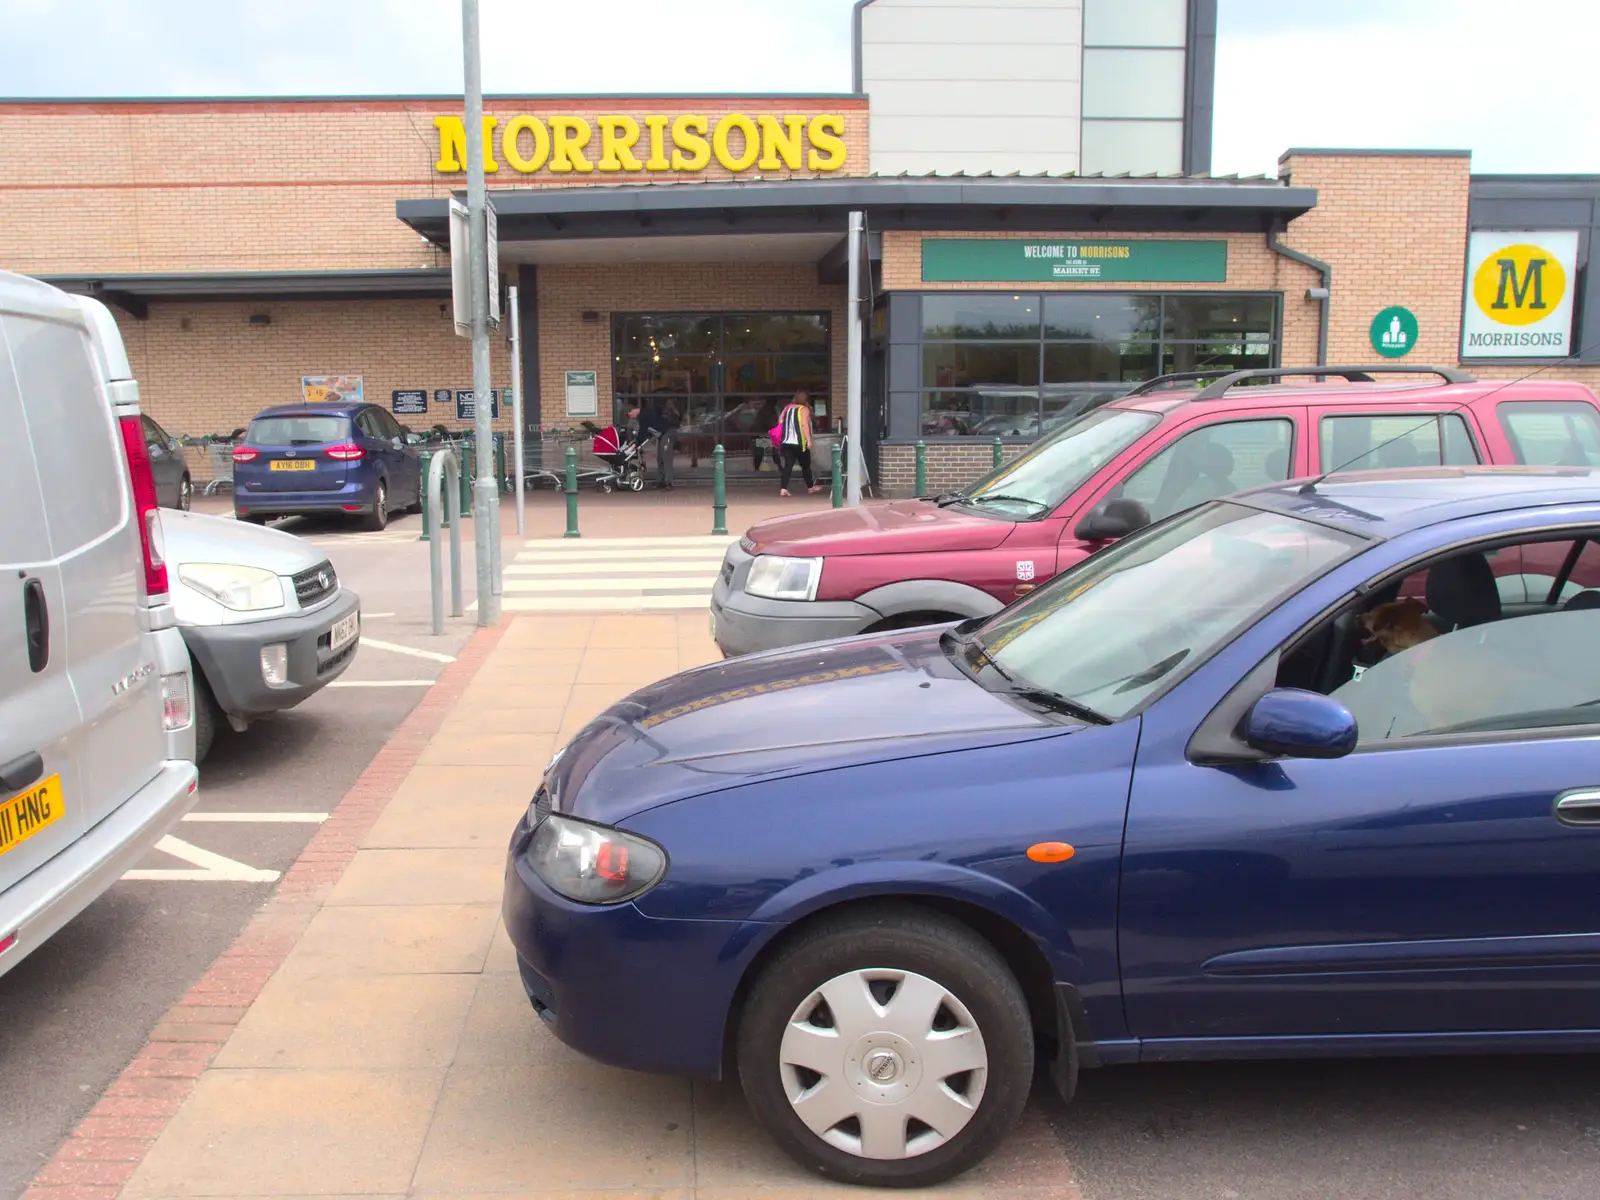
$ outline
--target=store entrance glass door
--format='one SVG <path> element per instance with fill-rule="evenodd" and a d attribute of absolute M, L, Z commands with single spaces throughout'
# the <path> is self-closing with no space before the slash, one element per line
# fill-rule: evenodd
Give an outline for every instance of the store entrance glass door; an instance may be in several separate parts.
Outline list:
<path fill-rule="evenodd" d="M 632 407 L 659 412 L 675 411 L 681 421 L 676 444 L 677 477 L 710 479 L 714 446 L 722 443 L 729 477 L 775 474 L 777 468 L 765 434 L 801 385 L 809 389 L 813 403 L 828 404 L 831 384 L 828 314 L 810 313 L 614 314 L 612 334 L 615 421 L 622 427 Z M 646 450 L 653 474 L 655 449 Z"/>

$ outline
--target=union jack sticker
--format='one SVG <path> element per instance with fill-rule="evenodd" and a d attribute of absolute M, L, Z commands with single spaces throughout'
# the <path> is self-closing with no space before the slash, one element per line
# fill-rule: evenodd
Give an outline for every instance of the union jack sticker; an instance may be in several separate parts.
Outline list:
<path fill-rule="evenodd" d="M 1035 577 L 1035 569 L 1033 560 L 1021 560 L 1016 563 L 1016 577 L 1018 581 L 1032 581 Z"/>

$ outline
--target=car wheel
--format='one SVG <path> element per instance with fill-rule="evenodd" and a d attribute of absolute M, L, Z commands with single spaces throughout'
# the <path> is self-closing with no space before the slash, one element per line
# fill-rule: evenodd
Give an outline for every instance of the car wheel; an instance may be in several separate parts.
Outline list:
<path fill-rule="evenodd" d="M 965 1171 L 990 1153 L 1014 1127 L 1029 1094 L 1034 1064 L 1034 1043 L 1027 1001 L 1004 961 L 986 941 L 962 925 L 908 905 L 865 912 L 818 926 L 787 947 L 763 970 L 750 992 L 738 1030 L 738 1070 L 747 1102 L 758 1120 L 790 1156 L 823 1176 L 857 1185 L 907 1187 L 932 1185 Z"/>
<path fill-rule="evenodd" d="M 386 483 L 380 479 L 377 485 L 376 497 L 374 507 L 374 511 L 365 518 L 364 525 L 367 530 L 377 532 L 384 530 L 387 524 L 388 516 L 388 499 Z"/>
<path fill-rule="evenodd" d="M 211 750 L 218 728 L 227 726 L 226 718 L 204 678 L 197 669 L 190 667 L 194 690 L 194 714 L 196 741 L 195 749 L 196 765 L 203 763 Z"/>
<path fill-rule="evenodd" d="M 180 482 L 177 499 L 177 509 L 184 511 L 190 511 L 192 507 L 193 489 L 191 478 L 187 474 L 182 477 Z"/>

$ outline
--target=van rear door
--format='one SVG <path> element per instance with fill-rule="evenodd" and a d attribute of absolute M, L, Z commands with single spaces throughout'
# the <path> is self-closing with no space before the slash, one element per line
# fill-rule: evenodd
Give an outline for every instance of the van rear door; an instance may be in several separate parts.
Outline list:
<path fill-rule="evenodd" d="M 0 447 L 8 448 L 7 461 L 0 473 L 0 678 L 0 848 L 0 893 L 5 891 L 76 840 L 86 830 L 86 788 L 78 773 L 77 739 L 82 722 L 68 671 L 66 611 L 60 571 L 51 560 L 42 492 L 29 445 L 29 435 L 4 338 L 0 332 Z M 14 931 L 0 928 L 0 940 Z"/>
<path fill-rule="evenodd" d="M 166 760 L 159 673 L 153 639 L 141 630 L 143 560 L 128 468 L 111 403 L 103 389 L 80 311 L 59 321 L 7 315 L 4 328 L 36 462 L 51 553 L 61 575 L 63 653 L 84 724 L 80 737 L 81 792 L 67 802 L 79 806 L 91 828 L 160 772 Z"/>

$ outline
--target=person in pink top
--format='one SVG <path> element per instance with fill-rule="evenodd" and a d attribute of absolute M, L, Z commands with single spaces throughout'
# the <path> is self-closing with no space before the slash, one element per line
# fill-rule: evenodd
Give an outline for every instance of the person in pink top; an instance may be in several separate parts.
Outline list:
<path fill-rule="evenodd" d="M 798 465 L 809 493 L 820 491 L 814 480 L 811 462 L 812 416 L 808 390 L 803 387 L 797 390 L 792 401 L 782 409 L 771 434 L 780 469 L 780 496 L 790 496 L 789 485 L 794 468 Z"/>

